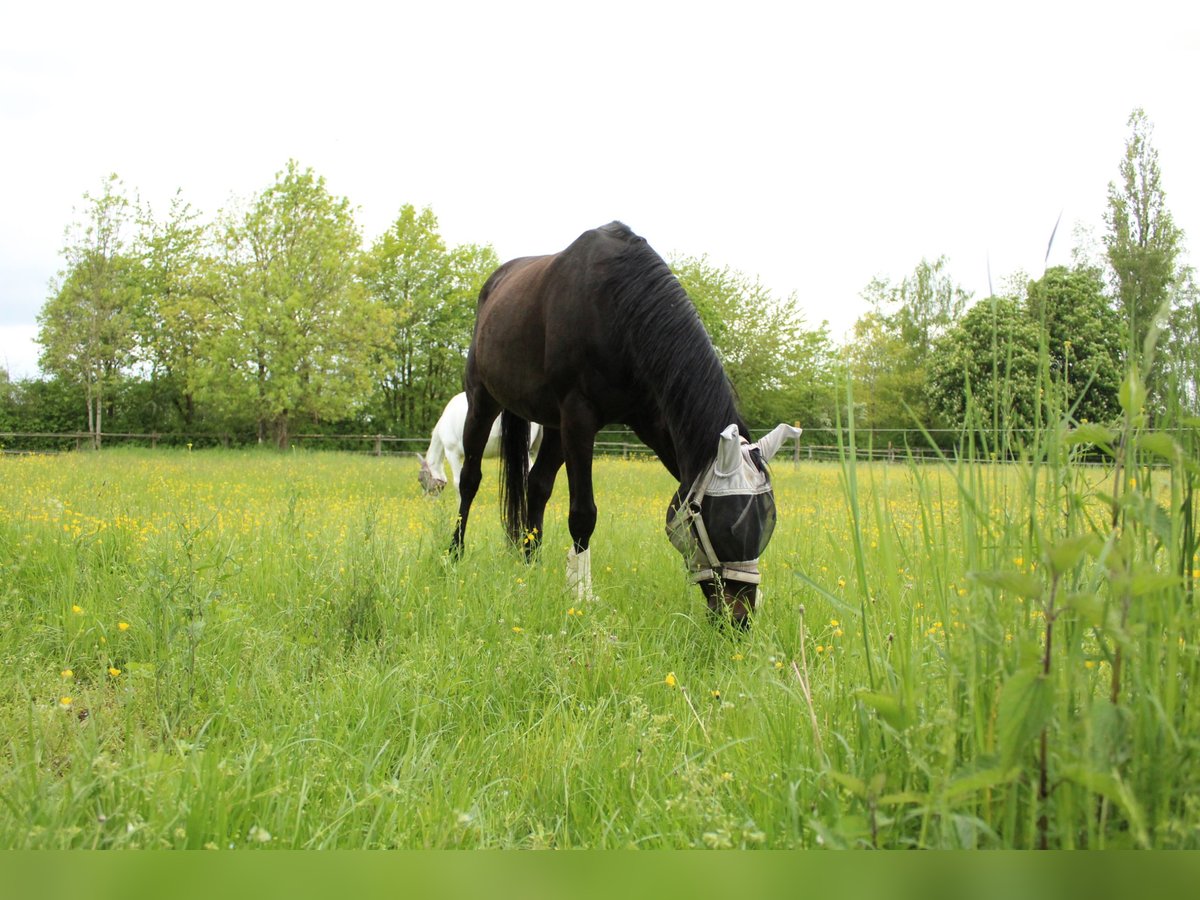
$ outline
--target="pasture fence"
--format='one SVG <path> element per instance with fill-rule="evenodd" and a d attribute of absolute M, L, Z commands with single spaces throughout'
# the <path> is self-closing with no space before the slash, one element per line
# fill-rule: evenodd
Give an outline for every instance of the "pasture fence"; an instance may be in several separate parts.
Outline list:
<path fill-rule="evenodd" d="M 933 462 L 946 454 L 953 455 L 964 434 L 958 429 L 858 429 L 854 436 L 856 458 L 865 461 L 904 462 Z M 423 454 L 430 443 L 427 435 L 295 433 L 289 437 L 290 450 L 320 450 L 362 453 L 377 456 Z M 273 440 L 260 440 L 256 434 L 239 432 L 101 432 L 100 447 L 129 446 L 188 449 L 273 447 Z M 0 432 L 0 454 L 73 452 L 93 449 L 93 435 L 89 432 Z M 830 428 L 806 428 L 802 435 L 776 457 L 776 464 L 790 457 L 792 461 L 837 461 L 845 456 L 850 445 L 849 432 Z M 618 456 L 625 459 L 654 458 L 655 454 L 629 429 L 605 428 L 596 436 L 595 451 L 598 456 Z M 754 434 L 766 433 L 770 427 L 752 428 Z"/>

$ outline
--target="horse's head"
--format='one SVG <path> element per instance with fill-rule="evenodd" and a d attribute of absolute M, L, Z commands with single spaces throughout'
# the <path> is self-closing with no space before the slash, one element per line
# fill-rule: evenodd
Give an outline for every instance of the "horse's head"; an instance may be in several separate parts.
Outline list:
<path fill-rule="evenodd" d="M 420 469 L 418 475 L 418 480 L 425 493 L 435 495 L 439 494 L 446 485 L 447 481 L 432 470 L 425 458 L 419 454 L 415 454 L 420 462 Z"/>
<path fill-rule="evenodd" d="M 668 511 L 667 531 L 673 545 L 682 553 L 693 582 L 699 584 L 711 613 L 723 620 L 727 616 L 737 627 L 746 628 L 755 607 L 759 576 L 758 560 L 773 532 L 776 520 L 773 491 L 766 463 L 771 459 L 785 439 L 799 436 L 800 429 L 782 424 L 754 445 L 741 438 L 737 425 L 731 425 L 720 434 L 715 459 L 692 483 L 685 494 L 682 484 Z"/>

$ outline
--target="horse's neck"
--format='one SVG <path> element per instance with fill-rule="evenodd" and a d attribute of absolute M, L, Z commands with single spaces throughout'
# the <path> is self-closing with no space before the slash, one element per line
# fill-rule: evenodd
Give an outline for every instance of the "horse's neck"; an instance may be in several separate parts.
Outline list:
<path fill-rule="evenodd" d="M 426 464 L 435 472 L 441 472 L 445 459 L 445 444 L 441 434 L 443 422 L 439 422 L 432 432 L 431 439 L 425 458 Z"/>

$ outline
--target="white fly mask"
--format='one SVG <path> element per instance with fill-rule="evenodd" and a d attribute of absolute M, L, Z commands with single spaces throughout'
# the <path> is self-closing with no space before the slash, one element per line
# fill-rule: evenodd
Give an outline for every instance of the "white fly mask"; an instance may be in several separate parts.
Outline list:
<path fill-rule="evenodd" d="M 667 533 L 672 543 L 684 557 L 693 583 L 719 578 L 756 584 L 761 580 L 757 562 L 775 529 L 776 513 L 772 486 L 766 465 L 786 439 L 798 437 L 803 430 L 783 423 L 753 445 L 741 437 L 737 425 L 733 423 L 720 434 L 716 459 L 695 482 L 681 504 L 668 516 Z"/>

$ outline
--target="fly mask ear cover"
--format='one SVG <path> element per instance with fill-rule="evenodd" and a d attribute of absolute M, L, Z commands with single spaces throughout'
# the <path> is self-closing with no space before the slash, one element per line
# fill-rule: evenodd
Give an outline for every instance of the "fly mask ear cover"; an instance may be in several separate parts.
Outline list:
<path fill-rule="evenodd" d="M 691 581 L 697 582 L 719 577 L 729 580 L 759 584 L 758 558 L 771 537 L 777 519 L 772 487 L 765 463 L 775 454 L 784 440 L 800 435 L 800 429 L 781 424 L 758 443 L 751 444 L 741 437 L 735 424 L 721 432 L 716 459 L 693 485 L 685 499 L 670 516 L 667 527 L 668 537 L 687 562 Z"/>

